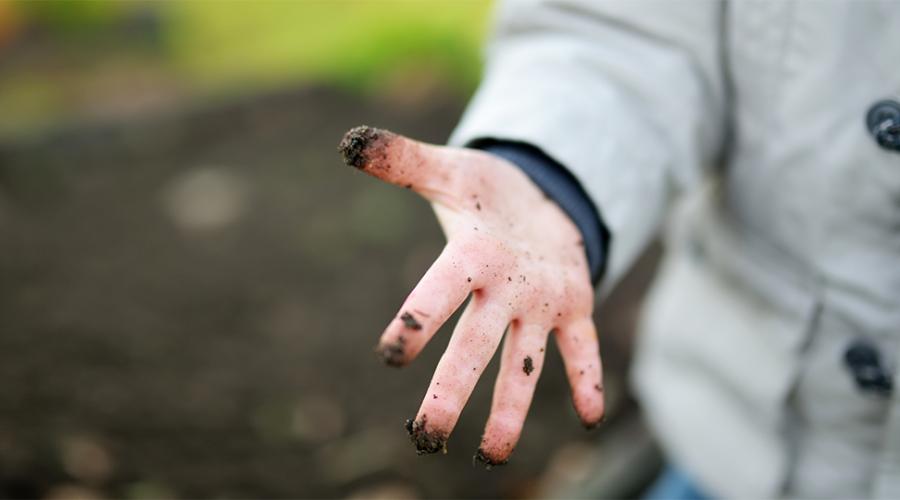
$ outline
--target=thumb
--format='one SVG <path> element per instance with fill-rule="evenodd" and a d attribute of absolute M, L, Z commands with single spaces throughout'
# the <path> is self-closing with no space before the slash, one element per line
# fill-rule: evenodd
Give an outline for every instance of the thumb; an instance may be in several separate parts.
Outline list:
<path fill-rule="evenodd" d="M 413 190 L 433 201 L 450 191 L 462 164 L 459 151 L 449 148 L 425 144 L 386 130 L 367 126 L 360 126 L 352 129 L 345 134 L 339 145 L 338 150 L 346 164 L 387 182 Z"/>

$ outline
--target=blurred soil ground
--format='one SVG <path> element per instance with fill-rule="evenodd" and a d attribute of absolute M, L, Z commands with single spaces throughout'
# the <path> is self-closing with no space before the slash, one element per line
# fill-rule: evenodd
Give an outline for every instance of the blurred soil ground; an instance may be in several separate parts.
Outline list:
<path fill-rule="evenodd" d="M 559 356 L 552 345 L 523 437 L 509 465 L 489 471 L 471 465 L 490 402 L 496 359 L 478 386 L 450 442 L 448 455 L 417 457 L 401 424 L 416 411 L 450 331 L 446 326 L 414 364 L 400 371 L 383 367 L 371 348 L 400 303 L 440 250 L 444 240 L 427 204 L 408 192 L 381 184 L 342 165 L 334 148 L 346 129 L 365 122 L 433 142 L 444 142 L 464 104 L 453 97 L 364 99 L 326 88 L 305 88 L 180 108 L 173 106 L 115 120 L 83 122 L 0 143 L 0 497 L 85 496 L 138 498 L 179 497 L 527 497 L 546 493 L 618 423 L 637 418 L 623 382 L 640 294 L 652 272 L 652 254 L 598 314 L 612 418 L 592 434 L 582 430 L 572 408 Z"/>

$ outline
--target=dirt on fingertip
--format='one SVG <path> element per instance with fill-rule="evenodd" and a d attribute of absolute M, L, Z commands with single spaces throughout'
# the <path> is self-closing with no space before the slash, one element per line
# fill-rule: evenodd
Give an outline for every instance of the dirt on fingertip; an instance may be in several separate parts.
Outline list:
<path fill-rule="evenodd" d="M 597 420 L 592 422 L 583 420 L 581 422 L 584 429 L 590 431 L 596 428 L 606 420 L 606 415 L 604 414 Z"/>
<path fill-rule="evenodd" d="M 404 337 L 400 336 L 395 342 L 390 342 L 379 344 L 375 349 L 376 354 L 379 356 L 386 365 L 394 367 L 402 367 L 405 363 L 405 346 L 406 342 Z"/>
<path fill-rule="evenodd" d="M 405 427 L 410 437 L 411 442 L 415 445 L 417 454 L 420 455 L 436 453 L 440 451 L 447 452 L 446 445 L 447 437 L 445 434 L 437 432 L 430 432 L 426 430 L 426 426 L 427 418 L 424 416 L 418 420 L 408 419 L 405 423 Z"/>
<path fill-rule="evenodd" d="M 490 470 L 494 467 L 504 465 L 509 461 L 507 460 L 500 460 L 500 461 L 492 459 L 485 454 L 483 450 L 479 448 L 476 453 L 473 457 L 473 466 L 475 463 L 479 463 L 485 467 L 485 469 Z"/>
<path fill-rule="evenodd" d="M 369 159 L 368 153 L 375 144 L 383 143 L 388 133 L 389 132 L 366 125 L 362 125 L 351 129 L 345 134 L 339 144 L 338 149 L 343 159 L 344 163 L 358 169 L 364 169 Z"/>

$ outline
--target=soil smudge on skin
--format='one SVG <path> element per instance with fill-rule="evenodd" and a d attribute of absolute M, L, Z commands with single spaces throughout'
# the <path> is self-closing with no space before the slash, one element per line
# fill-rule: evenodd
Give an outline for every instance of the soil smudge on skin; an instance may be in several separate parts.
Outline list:
<path fill-rule="evenodd" d="M 531 357 L 530 356 L 526 356 L 523 361 L 523 370 L 526 375 L 530 376 L 534 369 L 533 361 Z"/>
<path fill-rule="evenodd" d="M 487 456 L 481 448 L 479 448 L 473 458 L 473 464 L 478 463 L 482 464 L 487 470 L 491 470 L 495 466 L 505 465 L 509 461 L 507 460 L 497 461 Z"/>
<path fill-rule="evenodd" d="M 400 367 L 404 365 L 405 353 L 405 338 L 401 336 L 395 342 L 382 344 L 376 347 L 376 352 L 387 365 L 395 367 Z"/>
<path fill-rule="evenodd" d="M 370 159 L 369 153 L 372 148 L 377 145 L 383 144 L 391 133 L 387 131 L 364 125 L 353 128 L 347 132 L 339 143 L 338 149 L 345 163 L 350 166 L 363 170 Z"/>
<path fill-rule="evenodd" d="M 404 312 L 400 318 L 403 322 L 406 328 L 413 330 L 417 330 L 417 331 L 422 329 L 422 325 L 418 322 L 412 314 L 408 312 Z"/>
<path fill-rule="evenodd" d="M 425 430 L 427 419 L 424 415 L 420 420 L 408 419 L 404 425 L 410 437 L 411 442 L 413 442 L 416 448 L 417 455 L 432 454 L 441 451 L 446 452 L 446 443 L 447 437 L 443 433 L 433 432 L 429 432 Z"/>
<path fill-rule="evenodd" d="M 592 430 L 601 424 L 606 421 L 606 416 L 604 413 L 598 420 L 591 422 L 582 420 L 582 424 L 585 429 L 589 431 Z"/>

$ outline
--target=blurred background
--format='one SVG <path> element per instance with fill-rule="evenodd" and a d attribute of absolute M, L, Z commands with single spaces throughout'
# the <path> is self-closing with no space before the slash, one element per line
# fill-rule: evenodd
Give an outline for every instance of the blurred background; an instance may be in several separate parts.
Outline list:
<path fill-rule="evenodd" d="M 366 122 L 431 142 L 444 142 L 478 81 L 492 4 L 478 1 L 153 1 L 0 1 L 0 496 L 53 498 L 288 497 L 418 498 L 435 497 L 624 497 L 637 495 L 658 470 L 658 455 L 627 392 L 626 381 L 634 319 L 659 251 L 654 248 L 597 313 L 605 364 L 609 420 L 593 433 L 582 430 L 573 411 L 559 356 L 553 346 L 521 441 L 509 465 L 489 471 L 471 464 L 489 408 L 496 359 L 474 393 L 444 455 L 417 457 L 401 424 L 416 411 L 451 329 L 444 328 L 412 367 L 399 371 L 381 366 L 371 348 L 407 293 L 440 251 L 444 241 L 427 205 L 410 193 L 380 184 L 341 165 L 335 146 L 346 129 Z"/>

